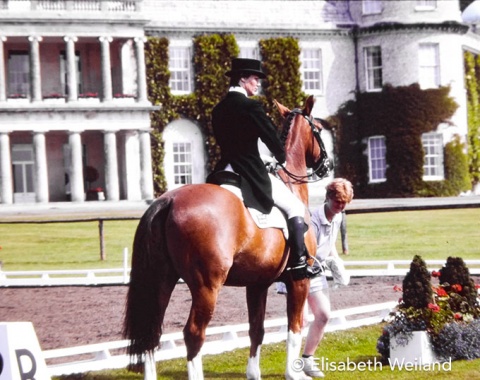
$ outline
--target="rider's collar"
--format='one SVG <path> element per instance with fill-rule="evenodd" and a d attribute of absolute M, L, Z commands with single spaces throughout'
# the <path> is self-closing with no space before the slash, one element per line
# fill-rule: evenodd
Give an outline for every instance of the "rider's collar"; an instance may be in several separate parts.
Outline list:
<path fill-rule="evenodd" d="M 244 94 L 247 98 L 248 96 L 247 91 L 242 87 L 238 86 L 233 86 L 229 88 L 229 92 L 238 92 Z"/>

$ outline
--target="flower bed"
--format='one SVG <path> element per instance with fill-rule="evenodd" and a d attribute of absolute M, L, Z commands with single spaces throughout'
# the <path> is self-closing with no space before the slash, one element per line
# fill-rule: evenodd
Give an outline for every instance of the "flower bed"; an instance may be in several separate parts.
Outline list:
<path fill-rule="evenodd" d="M 391 339 L 395 339 L 394 345 L 407 346 L 415 331 L 425 331 L 429 336 L 436 358 L 441 361 L 480 358 L 480 305 L 478 297 L 478 287 L 470 277 L 468 269 L 461 258 L 449 257 L 444 267 L 438 271 L 428 272 L 425 262 L 419 256 L 415 256 L 411 264 L 410 269 L 403 282 L 403 287 L 396 285 L 393 289 L 404 293 L 396 309 L 390 316 L 390 320 L 384 327 L 382 336 L 377 340 L 377 349 L 384 361 L 388 361 L 390 354 Z"/>

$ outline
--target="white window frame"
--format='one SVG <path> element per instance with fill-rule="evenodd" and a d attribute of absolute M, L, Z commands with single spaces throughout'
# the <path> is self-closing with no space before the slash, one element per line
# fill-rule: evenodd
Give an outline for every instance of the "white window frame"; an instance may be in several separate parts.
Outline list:
<path fill-rule="evenodd" d="M 302 90 L 310 94 L 318 95 L 323 94 L 323 68 L 322 49 L 316 48 L 304 47 L 301 51 L 301 69 L 300 67 L 302 78 Z"/>
<path fill-rule="evenodd" d="M 193 183 L 193 142 L 173 142 L 172 146 L 173 150 L 173 170 L 174 186 L 180 186 Z"/>
<path fill-rule="evenodd" d="M 435 43 L 420 43 L 418 52 L 419 70 L 419 84 L 422 89 L 434 88 L 438 88 L 440 85 L 440 72 L 439 49 L 439 44 Z"/>
<path fill-rule="evenodd" d="M 378 183 L 386 181 L 386 171 L 387 167 L 386 156 L 386 141 L 385 136 L 372 136 L 368 138 L 368 154 L 369 176 L 369 183 Z"/>
<path fill-rule="evenodd" d="M 171 44 L 169 47 L 169 67 L 170 75 L 169 86 L 173 95 L 185 95 L 193 92 L 193 75 L 192 52 L 191 44 Z"/>
<path fill-rule="evenodd" d="M 383 84 L 383 70 L 382 53 L 381 46 L 369 46 L 364 48 L 365 75 L 366 83 L 366 90 L 370 92 L 381 91 Z"/>
<path fill-rule="evenodd" d="M 415 10 L 418 11 L 431 11 L 436 9 L 437 7 L 437 1 L 435 0 L 416 0 Z"/>
<path fill-rule="evenodd" d="M 12 163 L 14 183 L 14 203 L 20 203 L 24 202 L 29 203 L 35 201 L 35 195 L 34 182 L 35 178 L 34 157 L 34 149 L 32 144 L 16 144 L 12 146 Z M 24 152 L 31 158 L 19 158 L 17 155 L 18 152 Z"/>
<path fill-rule="evenodd" d="M 362 3 L 362 14 L 364 15 L 377 14 L 381 14 L 383 10 L 382 4 L 382 0 L 363 0 Z"/>
<path fill-rule="evenodd" d="M 25 51 L 13 51 L 9 53 L 7 73 L 8 77 L 8 91 L 9 97 L 14 97 L 21 96 L 29 98 L 30 92 L 30 85 L 29 74 L 30 68 L 29 57 L 29 53 Z M 19 58 L 19 62 L 14 62 L 15 58 Z"/>
<path fill-rule="evenodd" d="M 240 49 L 239 58 L 243 58 L 261 60 L 260 49 L 257 42 L 255 41 L 248 41 L 244 42 L 238 42 L 238 45 Z"/>
<path fill-rule="evenodd" d="M 433 132 L 422 134 L 422 144 L 424 151 L 424 161 L 423 168 L 424 172 L 423 179 L 425 181 L 436 181 L 445 179 L 444 168 L 444 160 L 443 137 L 442 133 Z"/>

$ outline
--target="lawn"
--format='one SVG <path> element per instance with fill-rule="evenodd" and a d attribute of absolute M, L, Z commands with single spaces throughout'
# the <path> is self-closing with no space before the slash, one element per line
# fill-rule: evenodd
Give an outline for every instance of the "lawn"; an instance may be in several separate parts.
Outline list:
<path fill-rule="evenodd" d="M 381 324 L 342 331 L 327 333 L 316 353 L 319 365 L 323 367 L 326 376 L 329 380 L 362 379 L 383 379 L 408 380 L 429 379 L 442 380 L 446 379 L 465 380 L 479 379 L 478 370 L 480 364 L 480 359 L 472 361 L 454 361 L 450 365 L 438 366 L 433 370 L 410 370 L 397 368 L 393 369 L 388 363 L 382 364 L 376 350 L 376 341 L 382 330 Z M 204 367 L 205 379 L 244 379 L 248 353 L 248 349 L 239 349 L 228 353 L 212 356 L 205 356 L 203 361 Z M 262 378 L 274 380 L 284 379 L 283 373 L 286 360 L 285 342 L 262 347 L 261 362 Z M 188 380 L 185 358 L 158 362 L 157 369 L 158 380 Z M 125 370 L 116 370 L 87 373 L 83 375 L 65 376 L 57 378 L 64 380 L 102 380 L 113 379 L 117 380 L 142 379 L 142 375 L 130 373 Z"/>
<path fill-rule="evenodd" d="M 343 257 L 347 260 L 411 260 L 416 253 L 426 260 L 433 259 L 445 260 L 448 256 L 458 256 L 464 259 L 480 259 L 480 234 L 477 229 L 480 218 L 480 209 L 453 209 L 449 210 L 410 211 L 361 214 L 348 214 L 348 235 L 350 255 Z M 126 246 L 131 253 L 132 242 L 138 220 L 117 221 L 104 221 L 104 228 L 106 260 L 100 261 L 100 250 L 98 222 L 77 222 L 42 224 L 0 224 L 0 259 L 4 271 L 23 270 L 73 269 L 113 268 L 122 266 L 123 250 Z"/>

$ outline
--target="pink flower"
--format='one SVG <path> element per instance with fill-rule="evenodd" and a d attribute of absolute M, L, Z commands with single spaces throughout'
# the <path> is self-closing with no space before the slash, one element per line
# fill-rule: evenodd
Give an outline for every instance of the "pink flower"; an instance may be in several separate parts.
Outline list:
<path fill-rule="evenodd" d="M 434 312 L 438 312 L 440 311 L 440 307 L 439 306 L 435 304 L 429 303 L 428 306 L 428 308 L 432 310 Z"/>

